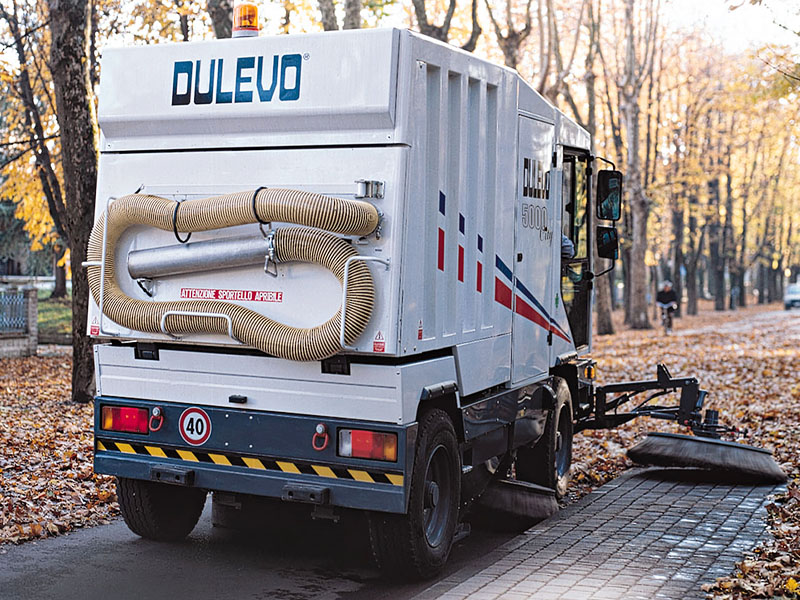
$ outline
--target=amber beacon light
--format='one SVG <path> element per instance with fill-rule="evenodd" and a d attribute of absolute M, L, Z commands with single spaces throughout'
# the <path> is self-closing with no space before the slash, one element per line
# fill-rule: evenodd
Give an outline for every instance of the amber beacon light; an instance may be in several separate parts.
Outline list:
<path fill-rule="evenodd" d="M 255 2 L 244 0 L 240 0 L 235 2 L 233 10 L 233 18 L 232 37 L 250 37 L 257 36 L 259 32 L 258 19 L 258 7 Z"/>

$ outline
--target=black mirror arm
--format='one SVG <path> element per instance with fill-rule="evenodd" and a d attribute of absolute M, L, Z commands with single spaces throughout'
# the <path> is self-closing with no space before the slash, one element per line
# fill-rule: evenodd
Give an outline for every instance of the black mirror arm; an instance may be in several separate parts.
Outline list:
<path fill-rule="evenodd" d="M 614 270 L 616 261 L 615 259 L 611 259 L 611 265 L 609 268 L 602 271 L 598 273 L 594 274 L 594 278 L 597 278 L 610 272 Z"/>
<path fill-rule="evenodd" d="M 615 163 L 607 159 L 600 156 L 592 156 L 593 159 L 602 161 L 612 166 L 612 170 L 616 171 L 616 168 Z"/>

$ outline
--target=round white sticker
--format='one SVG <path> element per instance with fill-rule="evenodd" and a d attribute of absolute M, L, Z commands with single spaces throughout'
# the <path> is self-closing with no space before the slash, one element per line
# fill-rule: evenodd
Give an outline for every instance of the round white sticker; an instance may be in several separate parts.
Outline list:
<path fill-rule="evenodd" d="M 209 439 L 211 432 L 211 422 L 207 413 L 203 410 L 197 407 L 193 407 L 185 410 L 181 415 L 179 421 L 179 431 L 184 441 L 191 445 L 196 446 L 202 445 Z"/>

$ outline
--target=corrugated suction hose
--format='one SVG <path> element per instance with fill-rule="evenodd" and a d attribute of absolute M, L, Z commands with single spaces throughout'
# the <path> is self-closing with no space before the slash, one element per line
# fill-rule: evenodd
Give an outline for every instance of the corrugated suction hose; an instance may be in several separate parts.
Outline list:
<path fill-rule="evenodd" d="M 129 195 L 115 200 L 96 223 L 89 239 L 88 262 L 101 262 L 104 230 L 107 222 L 103 313 L 113 321 L 131 330 L 159 333 L 164 313 L 175 311 L 221 314 L 230 317 L 233 335 L 243 343 L 273 356 L 300 361 L 320 360 L 335 354 L 340 350 L 341 309 L 325 323 L 311 328 L 296 328 L 277 322 L 254 311 L 230 302 L 200 300 L 155 302 L 139 300 L 126 295 L 117 284 L 114 261 L 117 240 L 129 226 L 146 225 L 169 231 L 181 232 L 204 231 L 260 222 L 294 223 L 308 227 L 284 227 L 276 230 L 274 241 L 278 262 L 298 261 L 315 263 L 326 267 L 343 283 L 346 260 L 358 254 L 351 244 L 329 232 L 350 235 L 368 235 L 376 229 L 379 219 L 377 210 L 369 203 L 336 198 L 295 190 L 269 188 L 181 202 L 176 215 L 176 202 L 152 195 Z M 346 311 L 345 342 L 351 345 L 365 329 L 371 316 L 374 300 L 374 284 L 369 268 L 362 261 L 353 261 L 349 267 Z M 165 329 L 173 334 L 192 333 L 228 333 L 228 320 L 224 317 L 168 314 L 165 320 Z M 88 266 L 89 287 L 96 303 L 100 305 L 101 283 L 101 266 Z"/>

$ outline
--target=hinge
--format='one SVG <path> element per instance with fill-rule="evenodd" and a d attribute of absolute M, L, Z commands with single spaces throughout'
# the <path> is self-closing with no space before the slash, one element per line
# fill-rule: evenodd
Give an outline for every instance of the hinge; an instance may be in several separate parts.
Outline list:
<path fill-rule="evenodd" d="M 553 152 L 552 161 L 552 166 L 555 167 L 557 166 L 557 151 L 555 151 Z"/>
<path fill-rule="evenodd" d="M 552 330 L 548 332 L 547 343 L 548 345 L 552 346 L 553 340 L 553 334 Z"/>

